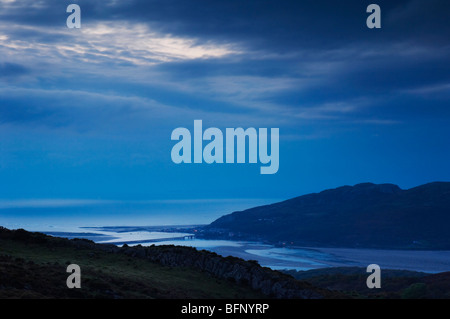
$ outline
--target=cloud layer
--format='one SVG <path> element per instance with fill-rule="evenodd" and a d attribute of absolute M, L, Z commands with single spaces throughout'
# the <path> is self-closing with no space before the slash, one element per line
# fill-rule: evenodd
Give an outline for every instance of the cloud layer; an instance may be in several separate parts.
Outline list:
<path fill-rule="evenodd" d="M 82 29 L 67 29 L 66 24 L 68 2 L 56 0 L 0 0 L 0 177 L 13 183 L 2 187 L 13 196 L 30 180 L 29 175 L 42 178 L 33 168 L 37 167 L 45 174 L 55 176 L 67 173 L 75 181 L 78 175 L 72 167 L 83 168 L 86 179 L 100 174 L 94 188 L 129 187 L 131 192 L 148 187 L 150 193 L 176 175 L 168 160 L 171 130 L 180 126 L 192 126 L 193 119 L 202 119 L 207 126 L 224 127 L 280 127 L 282 150 L 279 182 L 294 187 L 303 187 L 300 181 L 291 184 L 291 174 L 282 172 L 297 172 L 299 166 L 308 167 L 298 175 L 313 186 L 317 178 L 329 186 L 349 182 L 335 172 L 341 171 L 359 182 L 371 170 L 385 170 L 387 177 L 392 167 L 377 157 L 383 154 L 400 164 L 408 158 L 414 158 L 409 171 L 396 170 L 406 184 L 414 167 L 427 165 L 426 159 L 415 150 L 416 146 L 443 161 L 447 158 L 441 136 L 448 133 L 450 73 L 450 25 L 448 18 L 450 6 L 447 0 L 425 0 L 377 1 L 382 9 L 382 29 L 372 30 L 365 26 L 367 1 L 281 1 L 137 0 L 77 1 L 82 10 Z M 150 164 L 163 166 L 150 172 L 132 187 L 126 171 L 135 165 L 140 168 Z M 261 185 L 249 196 L 257 196 L 271 185 L 250 180 L 241 186 L 247 190 L 255 184 Z M 66 196 L 72 198 L 71 190 L 91 186 L 77 180 L 68 186 Z M 61 178 L 55 177 L 43 189 L 53 189 L 50 184 L 65 185 Z M 114 168 L 118 179 L 111 183 L 109 168 Z M 190 186 L 192 191 L 203 189 L 199 180 Z M 226 192 L 231 182 L 223 181 L 219 189 Z M 224 178 L 231 172 L 228 168 L 215 174 Z M 233 176 L 239 178 L 248 171 L 237 170 Z M 336 158 L 336 162 L 322 160 L 320 156 Z M 174 182 L 167 182 L 167 189 L 177 188 Z M 213 180 L 209 173 L 199 173 L 204 178 Z M 308 161 L 306 154 L 316 154 L 314 160 Z M 141 172 L 131 170 L 130 176 L 140 176 Z M 436 176 L 439 166 L 426 176 Z M 198 172 L 194 170 L 186 175 L 193 178 Z M 306 158 L 300 165 L 296 158 Z"/>

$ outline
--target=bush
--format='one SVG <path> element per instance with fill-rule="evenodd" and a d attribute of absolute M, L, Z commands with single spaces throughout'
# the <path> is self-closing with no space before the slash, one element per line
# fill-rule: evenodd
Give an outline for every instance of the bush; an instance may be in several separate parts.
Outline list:
<path fill-rule="evenodd" d="M 427 288 L 425 284 L 423 283 L 415 283 L 404 289 L 401 295 L 402 299 L 422 299 L 426 298 Z"/>

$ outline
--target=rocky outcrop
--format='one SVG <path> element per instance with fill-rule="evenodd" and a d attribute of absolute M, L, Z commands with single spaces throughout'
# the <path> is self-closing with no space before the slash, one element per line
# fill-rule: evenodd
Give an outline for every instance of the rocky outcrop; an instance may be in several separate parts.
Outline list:
<path fill-rule="evenodd" d="M 223 278 L 234 281 L 241 284 L 249 285 L 254 289 L 260 291 L 269 297 L 285 299 L 298 298 L 313 298 L 317 299 L 326 297 L 327 292 L 313 287 L 308 283 L 298 281 L 288 275 L 260 266 L 256 261 L 247 261 L 234 257 L 223 257 L 215 253 L 203 250 L 199 251 L 194 248 L 188 247 L 175 246 L 127 247 L 120 248 L 120 252 L 134 257 L 145 258 L 153 262 L 172 267 L 192 267 L 208 273 L 216 277 Z"/>

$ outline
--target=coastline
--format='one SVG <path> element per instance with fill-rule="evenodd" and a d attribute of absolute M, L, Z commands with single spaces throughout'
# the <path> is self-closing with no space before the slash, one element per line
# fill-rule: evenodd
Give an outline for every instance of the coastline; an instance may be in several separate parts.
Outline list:
<path fill-rule="evenodd" d="M 359 248 L 302 247 L 282 247 L 260 242 L 223 240 L 205 239 L 193 239 L 183 240 L 183 236 L 191 234 L 186 231 L 188 227 L 183 227 L 185 232 L 175 232 L 173 226 L 163 226 L 135 227 L 131 228 L 123 227 L 90 227 L 86 233 L 87 228 L 80 227 L 78 232 L 59 232 L 41 231 L 44 233 L 59 237 L 72 238 L 86 238 L 98 243 L 108 243 L 120 246 L 126 244 L 130 246 L 139 245 L 145 246 L 158 245 L 174 245 L 195 247 L 199 250 L 209 250 L 225 257 L 232 256 L 248 260 L 255 260 L 262 266 L 276 270 L 293 269 L 298 271 L 333 267 L 366 267 L 370 264 L 377 264 L 383 269 L 398 269 L 434 273 L 450 271 L 450 251 L 424 250 L 394 250 Z"/>

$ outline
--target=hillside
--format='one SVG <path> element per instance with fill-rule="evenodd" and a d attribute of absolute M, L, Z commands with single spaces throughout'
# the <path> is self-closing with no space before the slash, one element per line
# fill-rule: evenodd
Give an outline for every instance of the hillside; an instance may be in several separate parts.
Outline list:
<path fill-rule="evenodd" d="M 366 268 L 350 267 L 335 267 L 333 268 L 325 268 L 306 271 L 300 271 L 290 270 L 285 272 L 300 280 L 308 282 L 315 286 L 332 290 L 344 292 L 354 298 L 398 299 L 450 299 L 450 272 L 446 272 L 434 274 L 429 274 L 411 271 L 386 269 L 382 270 L 382 284 L 380 289 L 367 289 L 365 282 L 367 275 Z"/>
<path fill-rule="evenodd" d="M 284 242 L 295 245 L 339 247 L 391 248 L 411 249 L 450 249 L 450 233 L 448 229 L 450 225 L 450 182 L 435 182 L 404 190 L 393 184 L 377 184 L 367 183 L 341 187 L 298 197 L 281 202 L 232 213 L 218 219 L 205 228 L 202 235 L 205 237 L 262 240 L 274 243 Z"/>
<path fill-rule="evenodd" d="M 169 246 L 134 247 L 99 244 L 83 239 L 69 239 L 53 237 L 39 233 L 33 233 L 22 230 L 10 230 L 0 227 L 0 298 L 97 298 L 132 299 L 151 298 L 161 299 L 224 298 L 230 299 L 291 298 L 329 298 L 339 295 L 324 289 L 316 288 L 306 282 L 298 281 L 288 275 L 262 267 L 255 263 L 232 257 L 225 258 L 214 253 L 187 247 Z M 81 267 L 82 281 L 80 289 L 67 289 L 66 280 L 69 275 L 66 271 L 67 265 L 72 263 L 77 264 Z"/>

